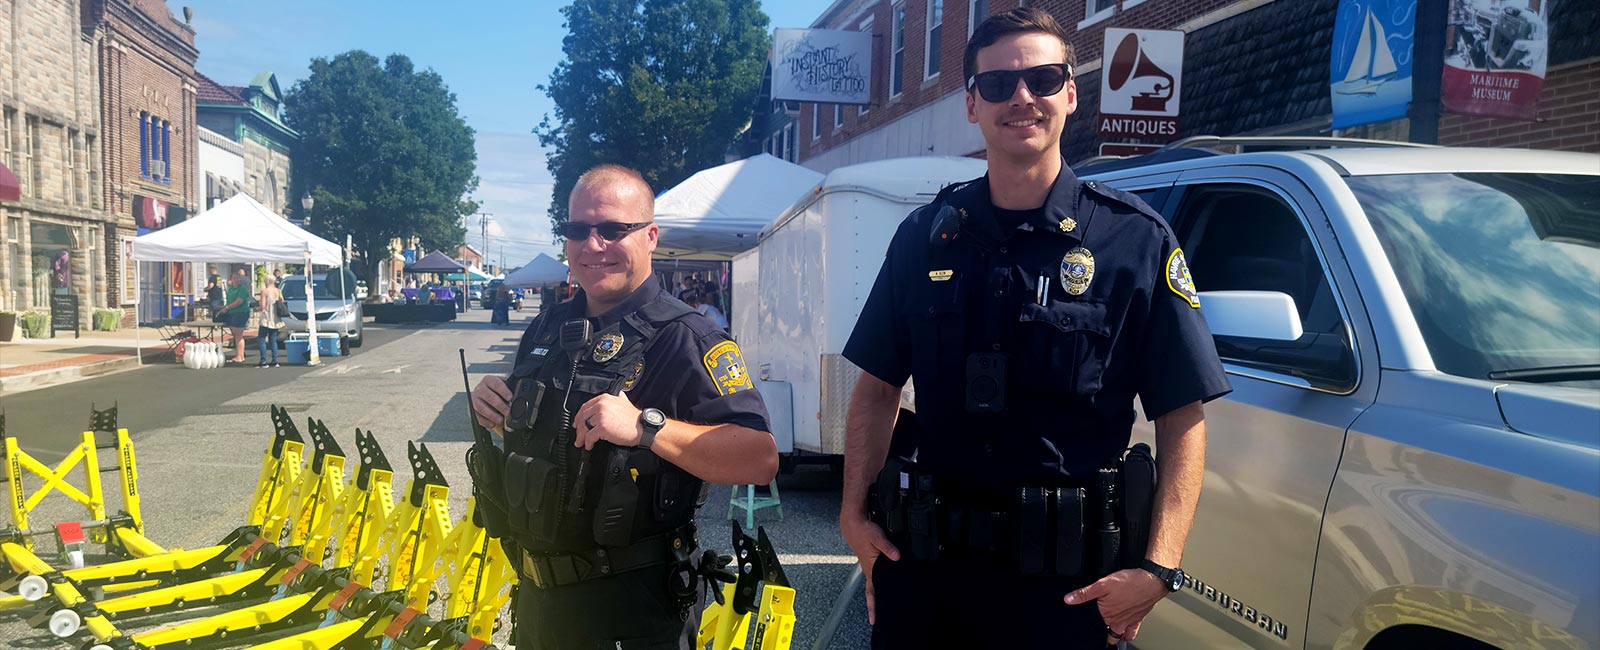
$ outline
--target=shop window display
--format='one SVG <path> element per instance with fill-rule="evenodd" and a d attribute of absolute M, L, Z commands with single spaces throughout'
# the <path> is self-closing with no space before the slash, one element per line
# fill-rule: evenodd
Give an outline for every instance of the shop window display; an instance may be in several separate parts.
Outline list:
<path fill-rule="evenodd" d="M 72 281 L 71 238 L 69 229 L 65 226 L 46 223 L 32 223 L 30 230 L 30 253 L 32 264 L 32 274 L 29 287 L 32 304 L 36 307 L 49 305 L 49 295 L 63 295 L 70 292 Z"/>

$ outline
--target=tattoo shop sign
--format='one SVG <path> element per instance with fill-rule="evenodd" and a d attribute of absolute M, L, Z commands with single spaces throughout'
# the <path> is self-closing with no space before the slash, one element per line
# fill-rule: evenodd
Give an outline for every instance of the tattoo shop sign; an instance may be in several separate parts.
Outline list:
<path fill-rule="evenodd" d="M 775 30 L 772 66 L 772 99 L 842 104 L 866 104 L 870 102 L 871 35 L 863 32 L 835 30 L 779 28 Z"/>

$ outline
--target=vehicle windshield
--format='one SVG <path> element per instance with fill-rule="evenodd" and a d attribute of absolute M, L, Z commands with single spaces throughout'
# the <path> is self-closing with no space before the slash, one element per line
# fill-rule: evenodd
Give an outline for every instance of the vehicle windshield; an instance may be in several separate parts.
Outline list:
<path fill-rule="evenodd" d="M 344 294 L 340 294 L 339 278 L 333 273 L 330 284 L 330 276 L 312 276 L 313 288 L 315 300 L 341 301 L 348 297 L 354 297 L 356 289 L 355 283 L 347 277 Z M 281 288 L 284 300 L 304 300 L 306 296 L 306 284 L 303 276 L 289 276 L 285 279 Z"/>
<path fill-rule="evenodd" d="M 1347 179 L 1380 239 L 1438 370 L 1461 377 L 1546 382 L 1600 380 L 1600 213 L 1600 177 L 1556 174 L 1462 173 L 1358 177 Z"/>

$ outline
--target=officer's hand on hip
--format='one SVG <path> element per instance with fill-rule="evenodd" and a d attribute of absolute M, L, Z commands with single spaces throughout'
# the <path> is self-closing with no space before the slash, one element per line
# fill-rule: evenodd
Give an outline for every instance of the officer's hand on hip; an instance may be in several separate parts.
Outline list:
<path fill-rule="evenodd" d="M 1136 637 L 1140 624 L 1158 602 L 1167 596 L 1169 592 L 1156 576 L 1142 569 L 1126 569 L 1114 573 L 1067 595 L 1063 600 L 1070 605 L 1097 604 L 1107 627 L 1107 642 L 1109 646 L 1120 640 L 1131 640 Z"/>
<path fill-rule="evenodd" d="M 511 389 L 501 377 L 492 375 L 484 377 L 471 393 L 471 403 L 481 425 L 503 435 L 502 429 L 509 411 L 509 404 L 513 397 Z"/>
<path fill-rule="evenodd" d="M 575 446 L 591 450 L 596 442 L 604 440 L 623 447 L 638 446 L 642 436 L 641 412 L 626 395 L 601 394 L 593 398 L 580 407 L 572 419 L 577 434 L 574 441 Z"/>
<path fill-rule="evenodd" d="M 874 565 L 880 556 L 887 557 L 891 562 L 900 560 L 900 552 L 887 538 L 880 527 L 868 519 L 864 513 L 846 513 L 841 513 L 840 526 L 843 536 L 857 558 L 865 579 L 865 593 L 869 624 L 875 624 L 875 592 L 872 578 Z"/>

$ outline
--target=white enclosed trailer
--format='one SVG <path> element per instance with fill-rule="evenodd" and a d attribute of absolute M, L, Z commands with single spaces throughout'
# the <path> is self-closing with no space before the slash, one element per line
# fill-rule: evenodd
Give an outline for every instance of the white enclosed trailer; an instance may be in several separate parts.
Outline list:
<path fill-rule="evenodd" d="M 860 370 L 840 356 L 881 268 L 887 246 L 899 225 L 914 209 L 929 202 L 943 186 L 979 177 L 986 172 L 986 163 L 979 159 L 931 156 L 882 160 L 835 169 L 762 232 L 757 247 L 732 258 L 733 330 L 767 404 L 779 450 L 792 459 L 799 453 L 838 455 L 844 452 L 846 409 Z M 901 401 L 910 407 L 910 390 Z"/>

